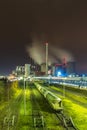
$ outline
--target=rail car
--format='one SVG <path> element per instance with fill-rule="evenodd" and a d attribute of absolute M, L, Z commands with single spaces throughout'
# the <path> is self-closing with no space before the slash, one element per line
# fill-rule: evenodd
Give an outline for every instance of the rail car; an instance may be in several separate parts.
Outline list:
<path fill-rule="evenodd" d="M 63 110 L 62 105 L 62 100 L 51 92 L 46 89 L 47 88 L 42 87 L 38 84 L 35 84 L 37 88 L 40 92 L 46 99 L 52 108 L 56 111 L 58 111 L 58 112 Z"/>
<path fill-rule="evenodd" d="M 56 96 L 52 93 L 48 91 L 47 93 L 46 91 L 45 97 L 48 101 L 52 108 L 57 111 L 61 111 L 62 109 L 62 100 Z"/>

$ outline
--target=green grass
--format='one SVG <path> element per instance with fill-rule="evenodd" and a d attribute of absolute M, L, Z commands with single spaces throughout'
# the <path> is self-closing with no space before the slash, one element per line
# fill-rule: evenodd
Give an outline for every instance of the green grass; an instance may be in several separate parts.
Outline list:
<path fill-rule="evenodd" d="M 9 104 L 11 104 L 11 110 L 12 109 L 11 111 L 17 110 L 18 116 L 18 121 L 16 123 L 17 127 L 16 130 L 33 130 L 33 126 L 32 111 L 32 106 L 31 95 L 32 93 L 30 88 L 28 88 L 29 86 L 26 87 L 26 93 L 25 91 L 26 97 L 26 115 L 24 112 L 24 95 L 23 84 L 21 84 L 22 86 L 20 87 L 17 81 L 12 84 L 8 84 L 10 85 L 9 89 L 11 96 L 10 94 L 10 99 L 6 101 L 4 97 L 5 96 L 4 94 L 5 90 L 4 87 L 2 87 L 0 88 L 3 98 L 0 103 L 1 103 L 0 110 L 0 111 L 4 110 L 3 113 L 7 112 L 6 111 L 6 109 L 5 109 L 9 101 Z M 52 89 L 50 90 L 55 90 L 54 93 L 61 98 L 62 98 L 64 109 L 64 111 L 67 116 L 71 116 L 76 126 L 79 130 L 86 130 L 87 126 L 87 100 L 86 95 L 81 94 L 81 89 L 80 92 L 78 91 L 77 90 L 78 94 L 76 93 L 76 89 L 72 90 L 71 88 L 66 88 L 65 95 L 65 99 L 63 96 L 63 92 L 62 88 L 58 88 L 53 86 L 51 86 Z M 38 105 L 40 105 L 40 111 L 43 113 L 47 128 L 51 130 L 63 130 L 63 129 L 59 121 L 55 117 L 53 113 L 52 112 L 49 107 L 50 107 L 49 104 L 47 104 L 42 95 L 34 88 L 33 91 L 37 101 L 38 101 Z M 21 95 L 21 97 L 19 101 L 17 100 L 20 95 Z M 32 87 L 35 87 L 31 84 L 28 84 Z M 3 84 L 1 83 L 1 85 L 5 85 Z M 14 103 L 15 101 L 16 105 Z M 12 105 L 12 102 L 14 104 Z M 7 92 L 6 94 L 8 94 Z M 1 115 L 0 117 L 2 117 Z M 1 122 L 1 118 L 0 120 Z"/>
<path fill-rule="evenodd" d="M 20 107 L 18 120 L 17 129 L 20 130 L 27 130 L 31 129 L 32 125 L 31 127 L 32 121 L 32 117 L 31 119 L 32 111 L 32 107 L 30 101 L 30 93 L 29 89 L 26 89 L 25 93 L 26 99 L 26 107 L 24 112 L 24 95 L 23 93 L 22 101 Z"/>
<path fill-rule="evenodd" d="M 58 92 L 54 93 L 61 98 L 62 98 L 64 109 L 65 114 L 72 117 L 73 120 L 76 126 L 79 130 L 86 130 L 87 126 L 87 100 L 86 96 L 83 95 L 83 93 L 81 94 L 81 90 L 76 92 L 76 89 L 70 88 L 69 87 L 68 91 L 66 86 L 65 94 L 65 98 L 64 99 L 63 93 L 63 89 L 60 87 L 56 88 L 58 87 L 51 86 L 52 89 L 57 91 L 59 92 L 57 93 Z M 59 93 L 60 91 L 60 94 L 57 94 Z M 82 91 L 83 92 L 83 89 Z"/>
<path fill-rule="evenodd" d="M 77 127 L 78 128 L 80 129 L 78 130 L 85 130 L 86 127 L 87 129 L 87 108 L 85 108 L 77 104 L 76 104 L 68 99 L 63 99 L 63 103 L 65 111 L 65 113 L 69 116 L 71 116 L 74 122 Z"/>

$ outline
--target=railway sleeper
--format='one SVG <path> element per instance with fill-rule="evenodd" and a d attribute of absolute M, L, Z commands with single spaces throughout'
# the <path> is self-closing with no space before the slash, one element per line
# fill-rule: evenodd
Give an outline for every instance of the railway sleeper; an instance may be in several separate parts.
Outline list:
<path fill-rule="evenodd" d="M 39 116 L 41 117 L 34 117 L 34 127 L 44 127 L 44 123 L 43 116 Z"/>
<path fill-rule="evenodd" d="M 75 130 L 77 130 L 77 127 L 76 129 L 75 125 L 73 121 L 71 116 L 69 119 L 69 120 L 72 126 Z"/>
<path fill-rule="evenodd" d="M 3 124 L 4 125 L 8 125 L 9 122 L 9 125 L 14 126 L 14 125 L 16 121 L 16 116 L 14 114 L 11 118 L 8 117 L 4 117 Z"/>
<path fill-rule="evenodd" d="M 72 129 L 77 130 L 77 128 L 75 126 L 73 121 L 71 117 L 68 119 L 69 118 L 64 118 L 63 116 L 63 121 L 64 127 L 68 128 L 66 129 L 70 128 L 74 128 Z"/>
<path fill-rule="evenodd" d="M 70 118 L 66 117 L 63 113 L 58 113 L 56 114 L 59 119 L 64 127 L 68 130 L 68 128 L 74 128 L 72 129 L 77 130 L 77 128 L 75 126 L 73 121 L 71 117 Z"/>
<path fill-rule="evenodd" d="M 39 110 L 33 110 L 32 112 L 32 116 L 41 116 L 41 112 L 40 114 Z"/>

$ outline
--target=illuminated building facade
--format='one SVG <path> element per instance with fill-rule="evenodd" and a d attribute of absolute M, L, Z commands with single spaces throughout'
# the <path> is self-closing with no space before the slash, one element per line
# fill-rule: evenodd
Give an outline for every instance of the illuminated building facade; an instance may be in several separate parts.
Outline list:
<path fill-rule="evenodd" d="M 17 65 L 16 70 L 15 72 L 17 76 L 24 75 L 25 71 L 25 67 L 23 66 L 18 66 Z"/>
<path fill-rule="evenodd" d="M 28 64 L 25 64 L 25 77 L 31 76 L 30 75 L 30 66 L 32 65 Z"/>

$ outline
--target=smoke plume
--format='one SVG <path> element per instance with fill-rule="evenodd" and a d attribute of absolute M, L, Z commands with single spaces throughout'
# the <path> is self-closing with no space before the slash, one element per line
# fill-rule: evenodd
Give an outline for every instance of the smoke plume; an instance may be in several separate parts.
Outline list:
<path fill-rule="evenodd" d="M 46 62 L 46 49 L 45 42 L 44 41 L 40 41 L 36 39 L 32 42 L 32 46 L 31 47 L 29 46 L 26 47 L 26 49 L 28 53 L 28 54 L 36 63 L 41 64 Z M 63 49 L 61 49 L 55 45 L 56 46 L 52 46 L 50 43 L 48 46 L 48 64 L 56 63 L 63 62 L 63 59 L 66 59 L 66 62 L 74 61 L 74 58 L 71 53 Z"/>
<path fill-rule="evenodd" d="M 68 62 L 71 62 L 75 60 L 73 56 L 69 51 L 62 49 L 58 47 L 55 47 L 51 46 L 50 49 L 52 55 L 53 53 L 54 57 L 57 57 L 60 61 L 64 61 L 62 60 L 65 59 L 67 63 Z"/>

